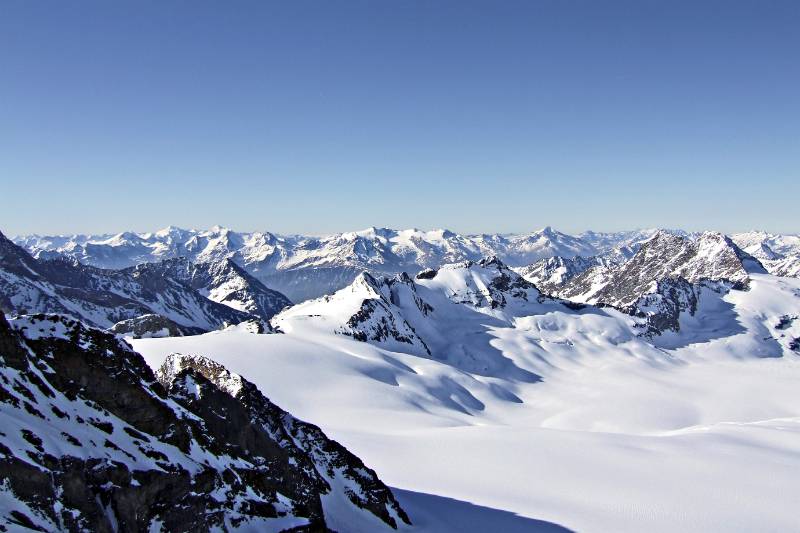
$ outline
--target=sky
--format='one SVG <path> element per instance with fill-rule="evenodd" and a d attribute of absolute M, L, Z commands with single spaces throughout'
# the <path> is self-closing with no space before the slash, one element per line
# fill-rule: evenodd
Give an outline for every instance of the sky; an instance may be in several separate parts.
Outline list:
<path fill-rule="evenodd" d="M 800 232 L 800 2 L 738 1 L 398 1 L 82 1 L 73 2 L 6 0 L 0 6 L 0 230 L 5 234 L 146 231 L 170 225 L 203 228 L 218 224 L 244 231 L 321 234 L 373 226 L 443 228 L 464 232 L 523 232 L 549 225 L 567 232 L 663 227 L 693 230 Z"/>

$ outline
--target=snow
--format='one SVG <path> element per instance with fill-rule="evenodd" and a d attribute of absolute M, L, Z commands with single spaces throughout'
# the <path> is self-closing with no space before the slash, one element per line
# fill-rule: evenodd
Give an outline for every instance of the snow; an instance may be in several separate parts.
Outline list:
<path fill-rule="evenodd" d="M 620 248 L 635 247 L 654 232 L 650 230 L 610 233 L 595 233 L 572 236 L 547 227 L 530 233 L 514 235 L 463 235 L 444 229 L 431 230 L 375 228 L 322 236 L 277 235 L 267 232 L 242 233 L 216 226 L 208 230 L 184 230 L 169 227 L 155 232 L 89 236 L 35 236 L 19 237 L 14 240 L 35 256 L 66 255 L 87 264 L 108 268 L 119 268 L 181 256 L 200 262 L 231 259 L 269 287 L 281 291 L 293 301 L 301 301 L 331 293 L 349 284 L 360 270 L 393 274 L 405 271 L 413 273 L 424 268 L 496 255 L 512 265 L 523 266 L 543 258 L 558 256 L 568 257 L 598 255 Z"/>
<path fill-rule="evenodd" d="M 782 316 L 800 316 L 800 280 L 752 273 L 748 291 L 735 290 L 700 300 L 707 321 L 681 316 L 681 331 L 655 340 L 639 336 L 631 317 L 610 309 L 571 310 L 554 301 L 535 299 L 535 288 L 495 310 L 473 295 L 486 293 L 491 271 L 475 267 L 440 271 L 432 280 L 415 280 L 416 295 L 434 308 L 426 317 L 400 299 L 392 311 L 405 318 L 431 347 L 432 356 L 403 352 L 404 345 L 367 344 L 333 332 L 369 292 L 362 284 L 278 316 L 284 335 L 251 335 L 234 330 L 191 337 L 131 340 L 154 369 L 172 352 L 203 354 L 256 384 L 274 402 L 297 417 L 316 424 L 358 456 L 393 488 L 419 531 L 558 530 L 558 526 L 581 531 L 786 531 L 797 529 L 796 496 L 800 490 L 800 357 L 789 348 L 791 339 L 800 337 L 800 319 L 781 325 Z"/>
<path fill-rule="evenodd" d="M 422 231 L 376 228 L 319 238 L 234 233 L 218 227 L 205 232 L 168 229 L 151 234 L 106 236 L 95 244 L 149 254 L 172 254 L 183 246 L 199 259 L 231 258 L 273 273 L 281 269 L 321 269 L 341 265 L 391 270 L 401 265 L 438 266 L 421 279 L 397 278 L 387 282 L 365 274 L 335 293 L 288 308 L 272 319 L 283 335 L 251 335 L 252 323 L 194 337 L 129 340 L 155 370 L 172 353 L 172 372 L 178 372 L 188 358 L 207 357 L 226 366 L 228 389 L 238 391 L 243 376 L 291 414 L 320 426 L 392 485 L 419 531 L 556 530 L 562 527 L 583 531 L 783 531 L 796 529 L 795 502 L 800 486 L 800 364 L 800 280 L 744 270 L 728 238 L 718 233 L 638 232 L 569 236 L 548 228 L 524 236 L 461 236 L 445 230 Z M 747 290 L 716 289 L 711 282 L 693 286 L 699 296 L 697 313 L 680 315 L 680 330 L 644 338 L 635 318 L 610 308 L 567 306 L 522 283 L 509 290 L 498 288 L 498 275 L 516 284 L 517 275 L 494 261 L 472 263 L 471 257 L 499 250 L 512 261 L 558 254 L 568 257 L 678 235 L 688 237 L 676 250 L 692 249 L 688 260 L 665 260 L 661 273 L 746 282 Z M 800 265 L 798 237 L 754 233 L 734 235 L 731 240 L 763 262 L 769 272 L 790 271 Z M 339 494 L 324 499 L 326 518 L 335 529 L 360 532 L 374 529 L 374 516 L 357 511 Z M 17 411 L 4 417 L 15 455 L 33 449 L 19 433 L 34 418 Z M 589 268 L 583 301 L 590 301 L 609 279 L 609 269 L 602 264 Z M 202 317 L 205 310 L 190 301 L 158 302 L 167 315 L 173 307 Z M 149 466 L 148 460 L 125 441 L 122 421 L 115 421 L 114 441 Z M 197 449 L 188 458 L 165 446 L 165 454 L 188 465 L 207 459 Z M 56 322 L 28 332 L 29 336 L 65 334 Z M 86 236 L 45 241 L 65 248 L 90 241 Z M 32 301 L 47 293 L 48 285 L 33 285 L 22 297 Z M 218 299 L 242 286 L 233 279 L 213 295 Z M 69 451 L 71 444 L 47 441 L 46 450 Z M 640 304 L 640 310 L 656 309 L 660 294 Z M 91 413 L 59 399 L 62 411 Z M 655 277 L 643 277 L 642 286 L 652 290 Z M 13 327 L 32 326 L 22 317 Z M 461 262 L 441 267 L 444 258 Z M 111 449 L 107 456 L 127 460 Z"/>

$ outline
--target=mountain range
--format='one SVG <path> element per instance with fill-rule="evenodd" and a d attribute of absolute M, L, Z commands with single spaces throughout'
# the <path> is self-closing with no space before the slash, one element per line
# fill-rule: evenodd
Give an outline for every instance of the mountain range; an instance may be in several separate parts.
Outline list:
<path fill-rule="evenodd" d="M 112 236 L 28 237 L 16 239 L 17 245 L 0 236 L 3 275 L 0 279 L 14 299 L 0 302 L 10 312 L 73 312 L 89 324 L 139 336 L 191 334 L 249 321 L 257 331 L 270 330 L 269 318 L 292 303 L 288 297 L 265 284 L 282 287 L 303 302 L 347 287 L 365 273 L 376 278 L 418 273 L 448 265 L 494 257 L 530 281 L 543 293 L 572 301 L 608 305 L 636 314 L 639 300 L 649 293 L 670 293 L 670 311 L 659 313 L 660 327 L 677 328 L 677 293 L 692 302 L 698 281 L 745 284 L 748 272 L 768 272 L 783 276 L 796 274 L 800 268 L 800 238 L 755 232 L 727 236 L 712 232 L 690 234 L 673 230 L 650 230 L 609 233 L 587 232 L 573 237 L 549 228 L 525 235 L 460 235 L 444 230 L 429 231 L 376 229 L 320 237 L 282 236 L 266 233 L 237 233 L 217 226 L 208 231 L 184 230 L 172 227 L 149 234 L 124 233 Z"/>
<path fill-rule="evenodd" d="M 151 263 L 142 263 L 116 270 L 81 264 L 75 259 L 57 256 L 37 259 L 0 234 L 0 308 L 6 313 L 22 314 L 39 313 L 59 313 L 73 316 L 92 326 L 106 328 L 116 327 L 120 333 L 124 327 L 136 328 L 136 322 L 145 317 L 158 317 L 155 330 L 146 328 L 141 334 L 166 329 L 183 334 L 198 333 L 248 321 L 257 321 L 264 324 L 278 311 L 291 303 L 285 296 L 266 287 L 228 259 L 205 262 L 191 262 L 182 257 Z"/>
<path fill-rule="evenodd" d="M 549 227 L 530 233 L 513 235 L 503 234 L 462 235 L 446 230 L 423 231 L 415 229 L 400 230 L 374 228 L 319 237 L 294 235 L 284 236 L 266 232 L 241 233 L 217 226 L 208 230 L 186 230 L 173 227 L 150 233 L 125 232 L 113 235 L 27 236 L 14 238 L 15 242 L 37 258 L 69 257 L 89 266 L 120 269 L 143 263 L 181 257 L 200 263 L 230 260 L 267 286 L 286 295 L 291 300 L 297 302 L 329 294 L 348 285 L 363 271 L 376 275 L 393 275 L 404 271 L 412 275 L 425 268 L 435 268 L 444 264 L 495 256 L 511 267 L 525 267 L 544 259 L 559 258 L 564 261 L 576 258 L 607 264 L 623 262 L 631 257 L 642 243 L 658 232 L 654 229 L 604 233 L 589 231 L 576 235 L 565 234 Z M 792 235 L 775 235 L 759 231 L 730 235 L 732 241 L 762 262 L 767 270 L 777 275 L 794 276 L 800 272 L 800 237 Z M 700 235 L 674 230 L 673 234 L 695 238 Z"/>
<path fill-rule="evenodd" d="M 774 480 L 793 489 L 790 429 L 799 415 L 796 381 L 800 351 L 800 280 L 791 275 L 800 240 L 792 235 L 698 233 L 664 230 L 569 236 L 548 228 L 522 237 L 374 229 L 325 237 L 240 234 L 218 228 L 203 233 L 172 228 L 152 234 L 123 234 L 103 239 L 91 237 L 0 239 L 0 382 L 0 466 L 7 481 L 0 488 L 0 526 L 45 530 L 264 530 L 369 532 L 390 529 L 430 531 L 478 531 L 501 527 L 502 518 L 463 503 L 479 501 L 581 530 L 724 530 L 732 516 L 750 527 L 750 514 L 723 501 L 701 508 L 691 503 L 718 489 L 719 480 L 749 479 L 739 494 L 754 508 L 776 507 L 757 522 L 768 529 L 784 529 L 795 517 L 781 510 L 795 491 L 772 491 Z M 271 283 L 278 279 L 305 295 L 293 302 Z M 634 508 L 665 506 L 655 514 L 619 511 L 620 497 Z M 613 492 L 603 492 L 610 472 L 626 473 Z M 564 530 L 536 519 L 518 530 Z M 425 493 L 454 495 L 465 502 L 433 500 Z M 689 498 L 676 513 L 676 485 Z M 697 453 L 704 468 L 685 458 Z M 764 473 L 742 471 L 757 463 Z"/>
<path fill-rule="evenodd" d="M 739 248 L 731 239 L 719 233 L 707 232 L 693 238 L 661 230 L 639 246 L 638 250 L 627 262 L 592 265 L 576 275 L 567 276 L 558 284 L 549 283 L 547 294 L 537 287 L 538 279 L 522 268 L 520 274 L 495 257 L 449 264 L 419 272 L 414 280 L 406 274 L 377 278 L 364 272 L 349 286 L 334 293 L 287 308 L 272 319 L 273 326 L 288 333 L 302 329 L 305 335 L 318 330 L 345 335 L 389 349 L 437 359 L 469 372 L 494 376 L 505 375 L 501 368 L 508 359 L 498 358 L 496 348 L 487 343 L 489 331 L 496 328 L 517 328 L 522 317 L 547 315 L 555 312 L 580 319 L 599 313 L 620 312 L 639 335 L 658 345 L 663 345 L 668 334 L 692 336 L 696 320 L 724 319 L 723 298 L 730 292 L 747 292 L 752 276 L 769 274 L 759 261 Z M 792 351 L 797 344 L 793 338 L 786 338 L 784 349 Z M 728 335 L 736 330 L 735 320 L 729 320 Z M 699 335 L 720 334 L 700 327 Z M 518 379 L 540 379 L 523 373 Z M 682 325 L 689 323 L 689 332 L 682 331 Z"/>
<path fill-rule="evenodd" d="M 351 283 L 363 270 L 377 275 L 407 272 L 412 275 L 422 269 L 467 260 L 475 260 L 495 255 L 511 266 L 522 266 L 544 257 L 560 256 L 569 257 L 616 253 L 629 256 L 639 243 L 652 234 L 652 230 L 611 233 L 588 232 L 577 236 L 567 235 L 548 227 L 534 233 L 515 235 L 488 234 L 480 235 L 462 235 L 446 230 L 423 231 L 414 229 L 402 230 L 375 228 L 320 237 L 302 236 L 282 236 L 266 232 L 240 233 L 219 227 L 204 231 L 182 229 L 171 227 L 152 233 L 123 233 L 115 235 L 29 236 L 13 239 L 36 258 L 70 257 L 84 264 L 104 268 L 123 268 L 146 262 L 154 262 L 176 257 L 186 257 L 195 263 L 229 259 L 268 286 L 286 295 L 293 301 L 301 301 L 331 293 Z"/>

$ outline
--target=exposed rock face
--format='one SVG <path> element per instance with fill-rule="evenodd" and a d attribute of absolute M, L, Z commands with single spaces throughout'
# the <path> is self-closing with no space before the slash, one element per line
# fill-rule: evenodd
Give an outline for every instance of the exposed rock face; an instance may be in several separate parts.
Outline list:
<path fill-rule="evenodd" d="M 204 262 L 192 262 L 183 257 L 164 261 L 160 263 L 163 267 L 165 275 L 180 280 L 210 299 L 267 321 L 278 312 L 291 304 L 290 300 L 280 292 L 270 289 L 229 259 Z"/>
<path fill-rule="evenodd" d="M 703 286 L 718 293 L 724 293 L 728 287 L 724 285 L 705 281 L 692 284 L 681 278 L 669 278 L 658 281 L 653 292 L 643 295 L 633 304 L 624 310 L 645 319 L 642 325 L 647 335 L 658 335 L 666 331 L 680 331 L 680 317 L 682 313 L 687 313 L 692 316 L 697 312 L 699 300 L 701 296 Z"/>
<path fill-rule="evenodd" d="M 139 355 L 117 337 L 61 316 L 24 316 L 8 322 L 0 314 L 0 478 L 0 528 L 51 531 L 199 531 L 247 529 L 265 531 L 326 531 L 326 495 L 342 493 L 357 512 L 376 517 L 375 523 L 389 529 L 409 520 L 386 486 L 354 456 L 311 425 L 297 420 L 267 400 L 253 385 L 206 359 L 172 355 L 156 379 Z"/>
<path fill-rule="evenodd" d="M 136 338 L 149 338 L 182 336 L 200 333 L 204 330 L 196 330 L 179 325 L 165 317 L 154 314 L 148 314 L 136 318 L 124 320 L 117 323 L 108 330 L 111 332 L 125 336 Z"/>
<path fill-rule="evenodd" d="M 702 286 L 717 293 L 732 289 L 746 289 L 750 272 L 765 273 L 764 268 L 758 260 L 738 247 L 730 238 L 718 233 L 706 232 L 695 239 L 665 231 L 660 231 L 642 245 L 631 259 L 618 265 L 599 263 L 574 274 L 588 263 L 577 259 L 571 262 L 551 260 L 552 272 L 546 283 L 551 294 L 577 301 L 615 307 L 631 314 L 647 318 L 647 333 L 654 334 L 679 328 L 679 315 L 684 312 L 694 315 Z M 558 282 L 559 275 L 566 281 Z"/>
<path fill-rule="evenodd" d="M 408 298 L 422 315 L 426 315 L 434 309 L 417 295 L 414 282 L 404 273 L 392 278 L 377 279 L 365 272 L 353 284 L 354 290 L 363 290 L 365 294 L 359 310 L 349 318 L 339 332 L 353 337 L 358 340 L 366 342 L 370 341 L 383 342 L 390 340 L 421 347 L 429 356 L 431 351 L 398 309 L 401 299 Z"/>
<path fill-rule="evenodd" d="M 217 272 L 214 267 L 208 265 L 179 269 L 185 262 L 146 263 L 122 270 L 106 270 L 81 264 L 65 258 L 42 261 L 37 260 L 0 234 L 0 310 L 12 314 L 41 313 L 57 313 L 73 316 L 95 327 L 108 328 L 119 322 L 155 314 L 175 323 L 184 333 L 214 330 L 226 325 L 238 323 L 253 318 L 253 314 L 211 300 L 190 284 L 196 282 L 200 284 L 209 278 L 201 273 Z M 250 278 L 253 283 L 247 286 L 251 300 L 243 299 L 242 307 L 251 306 L 254 311 L 267 315 L 276 309 L 271 304 L 280 305 L 282 300 L 257 281 Z M 233 290 L 217 292 L 223 301 L 238 293 Z M 234 267 L 224 264 L 221 269 L 229 273 Z M 223 281 L 211 287 L 218 289 L 227 283 Z"/>
<path fill-rule="evenodd" d="M 729 282 L 738 288 L 745 288 L 749 280 L 748 270 L 764 271 L 758 261 L 743 252 L 728 238 L 718 233 L 705 233 L 698 240 L 694 241 L 665 232 L 661 232 L 646 242 L 632 259 L 613 271 L 608 281 L 602 289 L 595 293 L 594 301 L 623 308 L 630 306 L 641 296 L 652 291 L 658 281 L 670 278 L 682 278 L 691 284 L 704 280 Z"/>
<path fill-rule="evenodd" d="M 247 451 L 250 458 L 260 451 L 254 447 L 251 451 L 246 447 L 251 440 L 251 426 L 253 435 L 264 433 L 298 464 L 302 465 L 321 487 L 344 491 L 351 503 L 359 509 L 365 509 L 393 527 L 410 521 L 390 491 L 364 463 L 338 443 L 327 438 L 318 427 L 295 418 L 272 403 L 251 383 L 203 356 L 171 354 L 157 373 L 157 377 L 177 398 L 194 412 L 207 412 L 204 419 L 217 421 L 216 427 L 207 426 L 212 433 L 218 430 L 222 435 L 221 440 L 237 443 Z M 209 383 L 211 390 L 205 393 L 220 396 L 216 398 L 205 396 L 203 388 L 187 386 L 185 375 L 201 374 Z M 240 423 L 230 424 L 231 420 L 241 419 Z"/>
<path fill-rule="evenodd" d="M 419 280 L 432 279 L 436 276 L 438 270 L 430 268 L 426 268 L 418 273 L 415 278 Z"/>

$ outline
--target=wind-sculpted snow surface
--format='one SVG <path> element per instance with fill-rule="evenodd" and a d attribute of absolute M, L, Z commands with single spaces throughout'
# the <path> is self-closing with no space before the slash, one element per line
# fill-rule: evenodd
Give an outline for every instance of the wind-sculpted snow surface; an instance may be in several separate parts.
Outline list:
<path fill-rule="evenodd" d="M 272 403 L 250 382 L 205 358 L 172 354 L 158 372 L 158 381 L 139 355 L 117 337 L 55 314 L 18 317 L 9 324 L 0 316 L 0 508 L 1 530 L 74 531 L 324 531 L 345 521 L 369 531 L 391 530 L 410 521 L 388 488 L 360 460 L 313 425 L 298 420 Z"/>

